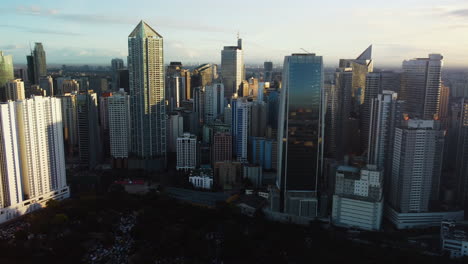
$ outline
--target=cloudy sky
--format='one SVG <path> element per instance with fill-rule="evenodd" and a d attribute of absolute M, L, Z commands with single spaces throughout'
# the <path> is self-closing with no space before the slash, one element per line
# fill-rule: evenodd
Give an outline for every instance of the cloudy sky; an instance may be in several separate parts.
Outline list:
<path fill-rule="evenodd" d="M 428 53 L 442 53 L 445 58 L 445 65 L 449 67 L 468 66 L 468 0 L 462 0 L 293 0 L 240 0 L 232 1 L 210 0 L 147 0 L 137 1 L 111 0 L 73 0 L 1 0 L 0 50 L 13 55 L 16 64 L 26 64 L 25 56 L 29 53 L 29 43 L 42 42 L 45 47 L 49 64 L 109 64 L 112 57 L 126 58 L 127 54 L 127 37 L 140 20 L 144 20 L 164 37 L 165 61 L 180 61 L 187 63 L 220 62 L 220 51 L 224 45 L 235 45 L 238 31 L 244 41 L 245 59 L 246 63 L 260 63 L 266 60 L 281 63 L 285 55 L 306 50 L 323 56 L 328 67 L 336 65 L 339 58 L 355 58 L 369 45 L 373 43 L 376 66 L 399 66 L 404 59 L 427 56 Z"/>

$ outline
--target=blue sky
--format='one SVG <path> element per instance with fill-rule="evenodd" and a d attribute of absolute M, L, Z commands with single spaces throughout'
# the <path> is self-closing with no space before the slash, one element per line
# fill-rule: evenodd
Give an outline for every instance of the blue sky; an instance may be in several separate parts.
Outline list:
<path fill-rule="evenodd" d="M 29 52 L 29 43 L 42 42 L 45 47 L 49 64 L 109 64 L 112 57 L 127 58 L 127 36 L 142 18 L 164 37 L 165 62 L 178 61 L 189 63 L 220 62 L 220 51 L 224 45 L 235 45 L 238 30 L 244 41 L 245 59 L 246 63 L 260 63 L 266 60 L 281 64 L 285 55 L 301 51 L 301 47 L 322 56 L 328 66 L 335 66 L 340 58 L 355 58 L 370 44 L 374 44 L 374 58 L 377 66 L 399 66 L 404 59 L 427 56 L 428 53 L 443 53 L 446 66 L 468 66 L 468 0 L 330 0 L 326 1 L 310 0 L 246 0 L 229 1 L 199 0 L 195 1 L 183 0 L 172 1 L 164 0 L 138 1 L 108 0 L 82 0 L 76 1 L 58 0 L 2 0 L 0 30 L 0 50 L 13 55 L 16 64 L 25 64 L 25 57 Z"/>

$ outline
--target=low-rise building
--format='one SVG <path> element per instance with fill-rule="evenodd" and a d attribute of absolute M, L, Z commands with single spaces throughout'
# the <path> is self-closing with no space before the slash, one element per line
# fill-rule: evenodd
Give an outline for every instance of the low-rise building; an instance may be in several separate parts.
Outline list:
<path fill-rule="evenodd" d="M 468 222 L 443 221 L 442 220 L 441 227 L 441 250 L 448 253 L 451 258 L 460 258 L 464 256 L 468 256 Z"/>
<path fill-rule="evenodd" d="M 189 182 L 196 188 L 201 189 L 205 189 L 209 190 L 213 188 L 213 177 L 212 170 L 210 169 L 199 169 L 197 170 L 193 170 L 190 174 L 189 178 Z"/>
<path fill-rule="evenodd" d="M 380 230 L 381 226 L 383 210 L 383 189 L 382 191 L 383 176 L 382 171 L 378 170 L 375 165 L 369 165 L 361 170 L 359 168 L 347 166 L 338 166 L 336 173 L 336 178 L 335 193 L 333 197 L 333 202 L 332 219 L 333 223 L 340 226 L 351 227 L 366 230 Z"/>

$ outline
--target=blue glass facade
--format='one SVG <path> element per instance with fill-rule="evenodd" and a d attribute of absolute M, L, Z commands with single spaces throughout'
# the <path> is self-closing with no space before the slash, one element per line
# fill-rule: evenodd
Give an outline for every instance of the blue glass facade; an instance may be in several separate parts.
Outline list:
<path fill-rule="evenodd" d="M 321 172 L 321 167 L 323 147 L 322 139 L 323 119 L 322 115 L 323 77 L 323 66 L 322 57 L 314 54 L 292 54 L 294 55 L 285 57 L 283 77 L 283 88 L 281 91 L 278 128 L 279 156 L 278 187 L 283 191 L 317 191 L 317 180 Z"/>
<path fill-rule="evenodd" d="M 269 170 L 273 169 L 272 155 L 273 153 L 273 144 L 274 140 L 265 138 L 263 137 L 252 137 L 251 140 L 251 149 L 252 157 L 251 161 L 253 164 L 257 164 L 261 166 L 264 170 Z"/>

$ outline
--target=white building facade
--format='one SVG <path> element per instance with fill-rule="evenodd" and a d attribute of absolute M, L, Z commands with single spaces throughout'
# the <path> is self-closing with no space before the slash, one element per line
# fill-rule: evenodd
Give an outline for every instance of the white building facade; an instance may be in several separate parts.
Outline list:
<path fill-rule="evenodd" d="M 380 230 L 381 226 L 383 211 L 383 176 L 382 171 L 378 170 L 375 165 L 369 165 L 361 170 L 355 167 L 343 166 L 338 167 L 336 174 L 336 179 L 335 192 L 333 199 L 332 219 L 333 223 L 340 226 L 351 227 L 366 230 Z"/>
<path fill-rule="evenodd" d="M 177 161 L 176 170 L 186 170 L 195 169 L 197 165 L 197 137 L 189 133 L 184 133 L 182 137 L 177 138 Z"/>
<path fill-rule="evenodd" d="M 128 158 L 128 154 L 131 146 L 130 138 L 130 97 L 122 89 L 117 93 L 115 93 L 107 99 L 108 113 L 109 130 L 110 140 L 110 146 L 111 156 L 114 158 Z"/>
<path fill-rule="evenodd" d="M 10 102 L 0 105 L 0 127 L 1 153 L 0 168 L 1 172 L 0 223 L 10 220 L 27 212 L 43 207 L 49 199 L 63 199 L 69 197 L 69 191 L 66 182 L 64 150 L 61 105 L 61 100 L 57 98 L 46 98 L 39 96 L 35 96 L 30 99 L 14 102 Z"/>

